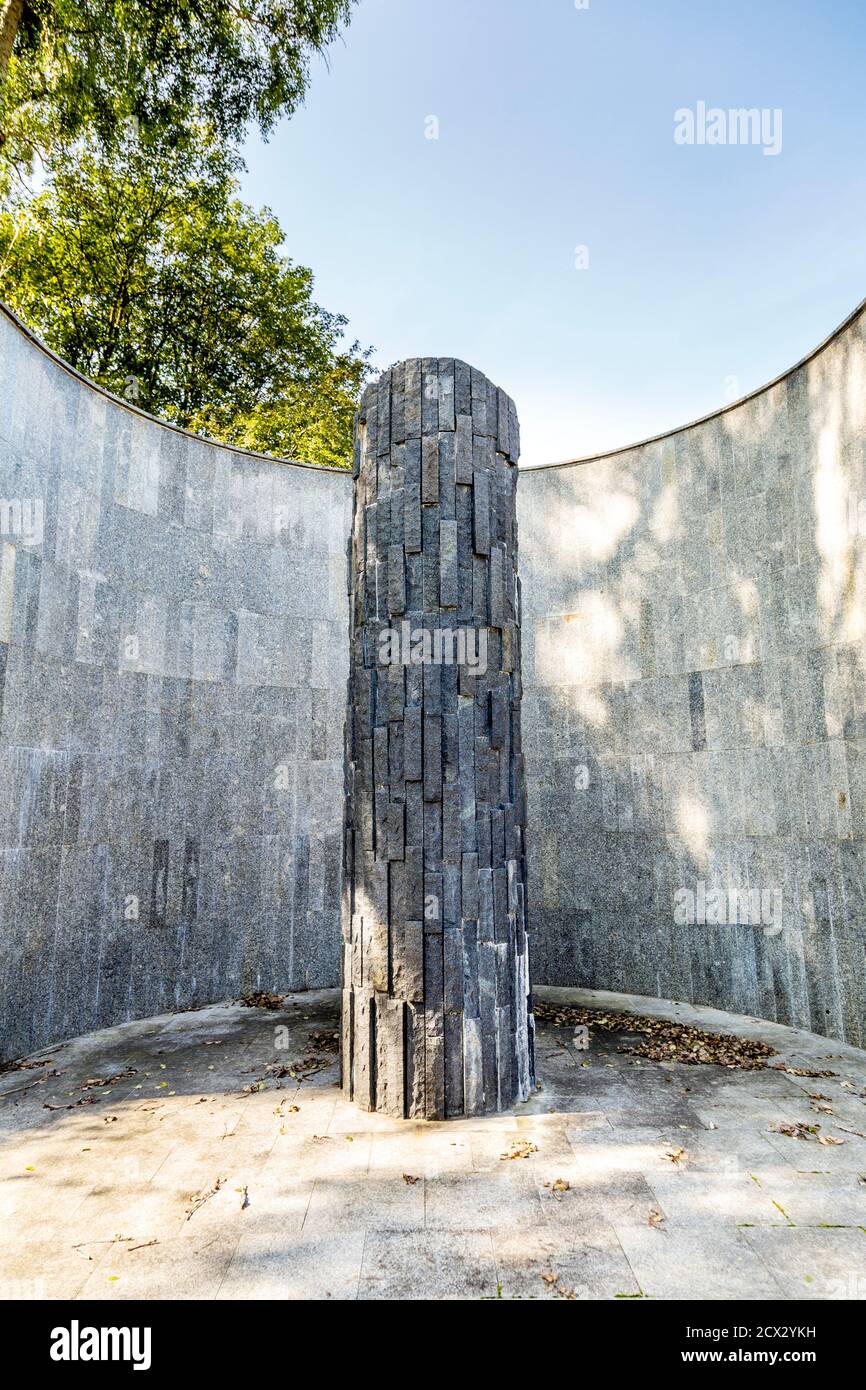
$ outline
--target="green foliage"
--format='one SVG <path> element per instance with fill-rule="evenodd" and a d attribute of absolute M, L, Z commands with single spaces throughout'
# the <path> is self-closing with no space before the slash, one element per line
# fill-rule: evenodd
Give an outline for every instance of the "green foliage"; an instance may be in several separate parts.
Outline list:
<path fill-rule="evenodd" d="M 87 132 L 109 145 L 132 117 L 153 134 L 206 125 L 224 139 L 238 139 L 251 119 L 266 133 L 280 114 L 290 114 L 304 98 L 312 53 L 323 50 L 349 19 L 353 0 L 0 0 L 0 145 L 6 165 L 25 171 L 35 150 L 42 154 Z"/>
<path fill-rule="evenodd" d="M 211 138 L 188 138 L 178 145 L 127 136 L 110 153 L 90 145 L 54 158 L 42 192 L 10 202 L 0 216 L 0 297 L 64 359 L 111 390 L 135 400 L 142 408 L 193 430 L 244 447 L 313 463 L 349 464 L 353 416 L 368 354 L 342 341 L 346 320 L 319 307 L 312 299 L 313 274 L 282 254 L 283 232 L 269 209 L 254 210 L 237 198 L 238 158 Z"/>

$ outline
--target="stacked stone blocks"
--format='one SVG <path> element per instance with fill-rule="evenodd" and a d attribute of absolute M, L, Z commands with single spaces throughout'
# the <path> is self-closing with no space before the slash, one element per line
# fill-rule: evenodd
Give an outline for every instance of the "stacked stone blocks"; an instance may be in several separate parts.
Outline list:
<path fill-rule="evenodd" d="M 520 728 L 521 687 L 515 501 L 520 436 L 513 402 L 477 371 L 454 359 L 414 359 L 390 369 L 363 396 L 356 434 L 354 513 L 349 562 L 351 616 L 343 921 L 343 1083 L 347 1094 L 364 1108 L 430 1119 L 502 1109 L 528 1096 L 534 1072 L 525 901 L 525 780 Z M 474 660 L 448 660 L 455 634 L 463 632 Z"/>

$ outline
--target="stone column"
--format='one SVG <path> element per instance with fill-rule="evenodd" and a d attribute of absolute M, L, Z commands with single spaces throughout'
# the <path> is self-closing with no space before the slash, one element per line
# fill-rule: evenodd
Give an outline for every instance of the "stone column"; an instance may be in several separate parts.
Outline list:
<path fill-rule="evenodd" d="M 342 1074 L 345 1094 L 363 1108 L 432 1119 L 500 1110 L 527 1098 L 534 1083 L 534 1040 L 525 909 L 525 789 L 520 727 L 521 678 L 515 504 L 519 435 L 515 404 L 480 373 L 453 359 L 413 359 L 392 368 L 364 392 L 356 428 L 354 514 L 350 544 L 351 654 L 346 735 L 346 809 L 343 914 Z"/>

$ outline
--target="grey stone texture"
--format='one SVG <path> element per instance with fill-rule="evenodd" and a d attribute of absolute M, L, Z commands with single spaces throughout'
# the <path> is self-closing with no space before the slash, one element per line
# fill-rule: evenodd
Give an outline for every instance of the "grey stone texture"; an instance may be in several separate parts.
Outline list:
<path fill-rule="evenodd" d="M 335 986 L 340 978 L 340 880 L 345 692 L 349 648 L 345 542 L 351 526 L 352 477 L 240 454 L 163 426 L 82 381 L 0 312 L 0 958 L 0 1059 L 115 1022 L 263 988 Z M 863 309 L 806 362 L 746 402 L 659 440 L 582 463 L 521 472 L 517 501 L 523 598 L 523 740 L 529 808 L 526 850 L 535 979 L 682 999 L 795 1025 L 863 1046 L 866 1036 L 866 328 Z M 404 508 L 376 499 L 375 566 L 367 568 L 368 602 L 383 594 L 400 618 L 456 597 L 459 626 L 507 620 L 498 510 L 489 483 L 518 440 L 508 401 L 463 363 L 408 362 L 401 390 L 382 391 L 391 431 L 381 457 L 403 476 Z M 510 886 L 493 872 L 493 820 L 464 818 L 476 755 L 501 768 L 508 713 L 494 690 L 480 746 L 467 690 L 437 683 L 428 681 L 405 703 L 383 686 L 372 758 L 388 770 L 368 826 L 398 857 L 394 904 L 411 908 L 396 959 L 398 998 L 418 995 L 424 968 L 423 896 L 441 894 L 443 1046 L 460 922 L 476 923 L 484 976 Z M 771 921 L 684 925 L 675 919 L 676 893 L 701 886 L 763 893 Z M 482 1004 L 469 989 L 461 1027 L 474 1048 Z M 425 866 L 422 846 L 442 840 L 441 866 Z"/>
<path fill-rule="evenodd" d="M 862 306 L 833 338 L 797 368 L 748 400 L 671 435 L 608 456 L 522 473 L 518 504 L 524 608 L 524 730 L 529 802 L 528 863 L 537 977 L 548 984 L 579 985 L 691 1001 L 804 1028 L 861 1046 L 866 1044 L 866 322 Z M 682 923 L 675 911 L 684 894 L 733 889 L 764 894 L 761 912 L 706 913 L 707 925 Z"/>
<path fill-rule="evenodd" d="M 433 1120 L 505 1109 L 528 1098 L 535 1076 L 525 899 L 525 785 L 520 726 L 520 612 L 515 515 L 519 437 L 514 403 L 482 375 L 453 359 L 422 359 L 391 367 L 363 396 L 356 429 L 354 515 L 349 551 L 351 653 L 346 730 L 346 829 L 343 910 L 343 1088 L 364 1109 Z"/>
<path fill-rule="evenodd" d="M 284 989 L 334 984 L 338 975 L 344 697 L 348 665 L 345 542 L 351 511 L 350 475 L 285 464 L 214 445 L 163 425 L 109 397 L 64 367 L 0 312 L 0 883 L 0 1057 L 14 1057 L 45 1043 L 119 1021 L 224 998 L 247 988 Z"/>

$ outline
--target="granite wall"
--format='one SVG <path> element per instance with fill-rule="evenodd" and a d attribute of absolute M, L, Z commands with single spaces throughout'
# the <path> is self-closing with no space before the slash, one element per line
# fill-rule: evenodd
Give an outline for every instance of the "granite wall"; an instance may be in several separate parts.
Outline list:
<path fill-rule="evenodd" d="M 0 314 L 0 1058 L 122 1019 L 231 996 L 245 989 L 336 985 L 339 979 L 342 738 L 348 651 L 345 544 L 351 518 L 351 476 L 239 454 L 159 424 L 85 383 Z M 584 985 L 703 1002 L 866 1044 L 866 325 L 863 307 L 805 363 L 745 402 L 670 435 L 596 459 L 522 472 L 518 489 L 524 666 L 523 724 L 528 786 L 528 911 L 535 982 Z"/>
<path fill-rule="evenodd" d="M 524 726 L 529 785 L 529 904 L 535 980 L 689 1000 L 796 1025 L 859 1045 L 866 1044 L 866 322 L 862 306 L 841 330 L 798 368 L 741 404 L 672 434 L 604 457 L 522 473 L 518 490 L 524 639 Z"/>
<path fill-rule="evenodd" d="M 256 987 L 283 989 L 335 984 L 339 973 L 343 723 L 348 656 L 345 540 L 350 522 L 351 478 L 345 473 L 288 465 L 213 445 L 156 422 L 96 389 L 51 357 L 4 312 L 0 315 L 0 1058 L 116 1021 L 219 999 Z"/>

